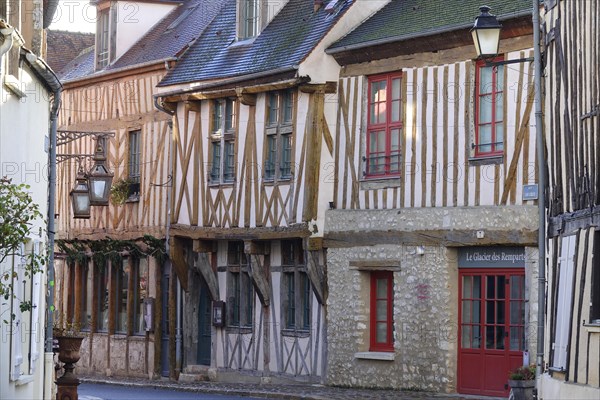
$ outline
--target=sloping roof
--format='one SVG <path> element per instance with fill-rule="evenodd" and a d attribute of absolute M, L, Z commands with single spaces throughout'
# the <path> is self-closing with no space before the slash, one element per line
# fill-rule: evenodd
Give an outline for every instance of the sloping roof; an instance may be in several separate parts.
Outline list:
<path fill-rule="evenodd" d="M 222 0 L 189 0 L 178 7 L 159 22 L 145 35 L 139 40 L 124 54 L 117 60 L 106 68 L 107 70 L 121 68 L 177 56 L 196 38 L 213 19 L 226 1 Z"/>
<path fill-rule="evenodd" d="M 157 62 L 178 56 L 187 48 L 188 44 L 197 38 L 220 10 L 227 0 L 187 0 L 172 11 L 154 26 L 117 60 L 103 69 L 95 71 L 94 51 L 93 47 L 73 60 L 58 74 L 63 82 L 92 77 L 96 74 L 104 74 L 113 71 L 135 67 L 142 64 Z M 50 45 L 48 53 L 50 54 Z"/>
<path fill-rule="evenodd" d="M 94 72 L 94 60 L 95 62 L 94 45 L 85 50 L 77 57 L 67 64 L 58 74 L 61 82 L 71 81 L 80 78 L 90 75 Z"/>
<path fill-rule="evenodd" d="M 176 65 L 159 84 L 160 86 L 253 74 L 294 67 L 302 62 L 355 0 L 341 0 L 339 8 L 333 13 L 327 13 L 323 7 L 314 13 L 314 0 L 290 0 L 254 40 L 236 42 L 236 0 L 228 0 L 222 11 Z"/>
<path fill-rule="evenodd" d="M 392 0 L 392 1 L 344 37 L 328 48 L 328 52 L 333 52 L 348 48 L 359 48 L 363 45 L 387 41 L 397 41 L 412 37 L 420 36 L 463 28 L 470 26 L 479 14 L 479 6 L 485 4 L 491 8 L 491 13 L 503 19 L 513 16 L 518 16 L 532 12 L 532 0 Z"/>
<path fill-rule="evenodd" d="M 82 51 L 94 45 L 95 35 L 92 33 L 72 32 L 56 30 L 47 30 L 47 55 L 46 60 L 50 67 L 59 74 L 68 63 L 78 57 Z"/>

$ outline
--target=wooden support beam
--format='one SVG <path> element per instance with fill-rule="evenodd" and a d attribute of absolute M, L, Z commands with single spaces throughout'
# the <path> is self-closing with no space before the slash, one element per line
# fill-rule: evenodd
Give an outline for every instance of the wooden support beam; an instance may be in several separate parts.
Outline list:
<path fill-rule="evenodd" d="M 184 247 L 183 240 L 179 238 L 173 237 L 170 240 L 170 256 L 172 263 L 174 269 L 181 283 L 183 290 L 188 291 L 188 264 L 185 257 L 184 252 Z"/>
<path fill-rule="evenodd" d="M 326 303 L 328 291 L 325 276 L 324 266 L 320 265 L 319 258 L 320 251 L 310 250 L 306 253 L 308 254 L 307 261 L 307 275 L 310 280 L 316 296 L 319 303 L 323 305 Z"/>
<path fill-rule="evenodd" d="M 236 94 L 239 100 L 243 105 L 250 106 L 255 106 L 256 104 L 256 95 L 254 94 L 248 93 L 242 88 L 236 88 Z"/>
<path fill-rule="evenodd" d="M 270 254 L 270 242 L 264 242 L 248 240 L 244 240 L 244 251 L 246 254 L 261 255 L 265 255 Z"/>
<path fill-rule="evenodd" d="M 321 237 L 310 237 L 312 238 L 308 238 L 306 244 L 306 248 L 308 251 L 312 251 L 319 250 L 323 249 L 323 238 Z"/>
<path fill-rule="evenodd" d="M 190 111 L 199 112 L 200 112 L 201 108 L 201 102 L 199 101 L 186 101 L 185 104 L 188 108 Z"/>
<path fill-rule="evenodd" d="M 210 258 L 211 253 L 205 252 L 194 252 L 194 266 L 200 273 L 204 279 L 211 295 L 212 301 L 217 301 L 220 299 L 219 292 L 219 287 L 217 278 L 216 273 L 213 269 L 211 265 Z"/>
<path fill-rule="evenodd" d="M 245 253 L 248 255 L 250 262 L 249 274 L 251 278 L 257 293 L 261 302 L 264 307 L 268 307 L 270 304 L 270 283 L 262 261 L 259 255 L 255 254 L 251 254 Z"/>
<path fill-rule="evenodd" d="M 336 93 L 337 89 L 337 82 L 329 81 L 323 84 L 304 84 L 299 86 L 300 91 L 304 93 L 312 93 L 319 92 L 332 94 L 330 93 Z"/>
<path fill-rule="evenodd" d="M 217 241 L 207 240 L 194 239 L 193 242 L 193 249 L 192 247 L 193 252 L 200 253 L 207 253 L 216 252 L 217 250 Z"/>

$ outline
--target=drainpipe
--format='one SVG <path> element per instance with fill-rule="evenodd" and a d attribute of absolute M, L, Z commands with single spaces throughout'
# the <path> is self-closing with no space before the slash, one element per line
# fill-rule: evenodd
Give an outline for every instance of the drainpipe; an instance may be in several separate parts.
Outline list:
<path fill-rule="evenodd" d="M 537 385 L 538 393 L 540 388 L 540 379 L 544 365 L 544 327 L 545 305 L 545 287 L 546 283 L 545 268 L 546 259 L 545 236 L 546 227 L 545 220 L 546 190 L 546 163 L 543 130 L 542 95 L 541 79 L 542 69 L 542 62 L 540 44 L 540 15 L 539 10 L 540 4 L 539 0 L 533 0 L 533 8 L 532 12 L 533 28 L 534 66 L 534 79 L 536 142 L 538 169 L 538 221 L 539 225 L 538 232 L 538 310 L 536 371 Z"/>

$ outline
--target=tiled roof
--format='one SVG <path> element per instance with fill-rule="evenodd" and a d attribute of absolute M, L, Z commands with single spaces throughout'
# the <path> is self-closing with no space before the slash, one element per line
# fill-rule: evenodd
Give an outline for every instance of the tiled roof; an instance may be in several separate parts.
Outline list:
<path fill-rule="evenodd" d="M 348 47 L 360 47 L 360 45 L 389 40 L 400 40 L 413 36 L 419 36 L 461 28 L 471 25 L 479 14 L 479 7 L 485 4 L 491 8 L 491 13 L 500 17 L 507 17 L 511 15 L 521 15 L 532 11 L 532 0 L 396 0 L 392 1 L 350 33 L 328 48 L 333 51 Z"/>
<path fill-rule="evenodd" d="M 93 47 L 87 52 L 69 63 L 59 75 L 62 81 L 71 81 L 86 77 L 91 77 L 97 73 L 104 73 L 119 69 L 131 67 L 155 61 L 159 61 L 178 56 L 187 48 L 188 44 L 197 38 L 220 10 L 227 0 L 187 0 L 167 15 L 153 27 L 125 53 L 117 60 L 102 70 L 95 71 Z"/>
<path fill-rule="evenodd" d="M 82 51 L 94 45 L 95 35 L 91 33 L 72 32 L 55 30 L 47 30 L 47 56 L 46 60 L 50 67 L 59 74 L 68 63 L 80 55 Z"/>
<path fill-rule="evenodd" d="M 201 34 L 204 29 L 213 19 L 227 0 L 188 0 L 178 7 L 158 23 L 115 62 L 106 68 L 107 70 L 121 68 L 176 56 Z"/>
<path fill-rule="evenodd" d="M 243 42 L 236 42 L 236 0 L 228 0 L 223 10 L 158 86 L 165 86 L 175 84 L 254 74 L 262 72 L 294 67 L 303 61 L 340 17 L 352 4 L 354 0 L 339 0 L 340 7 L 331 15 L 323 7 L 314 13 L 314 0 L 290 0 L 254 40 Z"/>
<path fill-rule="evenodd" d="M 94 46 L 92 46 L 82 52 L 82 54 L 71 61 L 58 74 L 59 79 L 63 82 L 70 81 L 85 77 L 92 74 L 94 71 L 94 60 L 95 62 Z"/>

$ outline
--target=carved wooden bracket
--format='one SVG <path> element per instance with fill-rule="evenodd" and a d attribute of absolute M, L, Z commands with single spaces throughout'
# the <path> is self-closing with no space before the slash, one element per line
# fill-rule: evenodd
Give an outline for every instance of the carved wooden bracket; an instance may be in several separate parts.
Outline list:
<path fill-rule="evenodd" d="M 184 252 L 184 245 L 181 239 L 174 237 L 170 238 L 170 256 L 173 267 L 180 281 L 182 287 L 187 293 L 188 289 L 188 264 Z"/>
<path fill-rule="evenodd" d="M 206 283 L 210 293 L 213 301 L 217 301 L 220 299 L 219 292 L 219 287 L 217 277 L 215 271 L 213 271 L 210 260 L 210 253 L 206 252 L 200 252 L 198 253 L 194 253 L 194 265 L 200 272 Z"/>
<path fill-rule="evenodd" d="M 251 94 L 246 92 L 245 93 L 243 88 L 236 88 L 236 94 L 239 100 L 243 105 L 250 106 L 255 106 L 256 104 L 256 94 Z"/>
<path fill-rule="evenodd" d="M 328 291 L 327 284 L 325 278 L 325 274 L 323 266 L 319 262 L 319 251 L 314 251 L 310 250 L 306 252 L 308 253 L 307 262 L 307 275 L 313 287 L 316 297 L 320 304 L 324 305 L 327 299 Z"/>
<path fill-rule="evenodd" d="M 259 255 L 255 254 L 248 254 L 250 262 L 249 274 L 253 282 L 255 288 L 263 306 L 268 307 L 270 304 L 270 282 L 265 271 Z"/>

